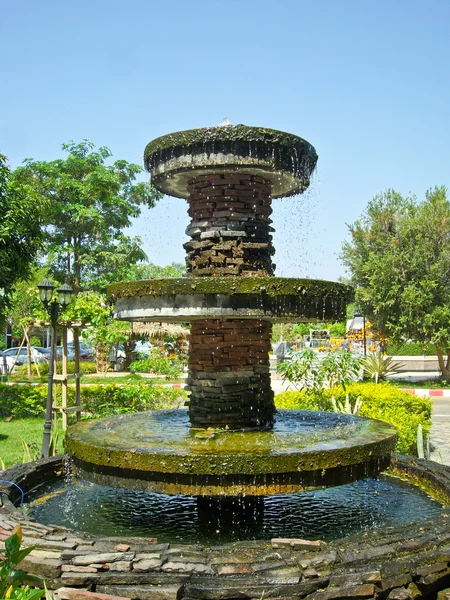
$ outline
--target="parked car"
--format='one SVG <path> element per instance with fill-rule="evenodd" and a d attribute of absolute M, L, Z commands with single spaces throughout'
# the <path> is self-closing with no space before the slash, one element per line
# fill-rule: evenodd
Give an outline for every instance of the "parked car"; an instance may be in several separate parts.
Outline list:
<path fill-rule="evenodd" d="M 95 353 L 93 348 L 82 342 L 80 342 L 80 360 L 85 361 L 92 361 L 95 357 Z M 69 342 L 67 345 L 67 355 L 68 361 L 75 361 L 75 351 L 73 342 Z M 58 357 L 58 361 L 62 359 L 62 354 L 63 346 L 61 345 L 56 347 Z"/>
<path fill-rule="evenodd" d="M 37 357 L 37 362 L 42 363 L 48 363 L 50 359 L 50 348 L 39 347 L 33 346 L 32 348 L 35 353 L 36 359 Z"/>
<path fill-rule="evenodd" d="M 13 361 L 13 357 L 8 356 L 3 353 L 5 352 L 0 351 L 0 375 L 8 375 L 12 366 Z"/>
<path fill-rule="evenodd" d="M 89 344 L 83 341 L 79 341 L 80 353 L 80 360 L 93 361 L 95 358 L 95 349 Z M 74 348 L 74 343 L 69 341 L 68 346 L 69 350 Z"/>
<path fill-rule="evenodd" d="M 27 364 L 27 350 L 26 346 L 21 347 L 23 348 L 15 347 L 2 351 L 2 355 L 0 369 L 2 369 L 0 373 L 2 373 L 4 368 L 3 365 L 4 362 L 3 357 L 5 357 L 9 373 L 13 367 L 21 366 Z M 30 347 L 31 354 L 31 358 L 32 362 L 40 363 L 45 362 L 44 354 L 34 347 Z"/>

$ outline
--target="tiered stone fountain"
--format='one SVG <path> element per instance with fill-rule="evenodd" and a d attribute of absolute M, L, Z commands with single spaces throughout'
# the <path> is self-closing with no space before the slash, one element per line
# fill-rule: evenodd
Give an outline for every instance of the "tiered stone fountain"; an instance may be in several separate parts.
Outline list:
<path fill-rule="evenodd" d="M 274 410 L 269 371 L 270 330 L 272 322 L 343 318 L 348 288 L 327 282 L 273 277 L 270 217 L 272 199 L 305 191 L 318 156 L 310 144 L 298 137 L 267 129 L 228 126 L 183 132 L 159 138 L 147 146 L 146 161 L 156 187 L 169 194 L 188 198 L 192 221 L 188 229 L 188 276 L 182 279 L 141 281 L 114 286 L 112 294 L 118 319 L 192 322 L 188 386 L 191 391 L 189 411 L 162 411 L 79 423 L 70 430 L 66 444 L 79 469 L 91 480 L 129 488 L 198 496 L 198 510 L 212 533 L 228 519 L 240 525 L 236 518 L 240 506 L 241 534 L 249 520 L 257 522 L 264 506 L 261 496 L 335 485 L 377 473 L 387 463 L 396 438 L 393 427 L 353 416 Z M 436 592 L 450 586 L 450 519 L 447 510 L 428 504 L 408 521 L 373 529 L 366 521 L 366 499 L 362 500 L 364 525 L 370 529 L 348 537 L 345 524 L 355 508 L 345 497 L 342 539 L 327 542 L 271 539 L 218 545 L 216 540 L 200 544 L 157 543 L 153 538 L 107 537 L 101 526 L 83 535 L 55 525 L 57 509 L 39 524 L 13 505 L 32 488 L 62 475 L 63 456 L 13 467 L 0 475 L 0 539 L 5 539 L 19 521 L 23 526 L 25 545 L 38 546 L 20 566 L 31 573 L 44 577 L 50 590 L 69 585 L 92 592 L 136 599 L 187 600 L 254 598 L 264 597 L 305 600 L 436 598 Z M 450 502 L 450 468 L 395 454 L 390 463 L 391 472 L 431 488 L 445 504 Z M 145 512 L 143 496 L 162 497 L 156 519 L 166 512 L 167 496 L 141 493 L 138 513 Z M 327 529 L 335 514 L 335 506 L 324 510 Z M 304 514 L 291 514 L 286 528 L 291 536 L 292 519 L 300 523 Z M 58 508 L 65 502 L 60 491 L 50 494 Z M 90 504 L 80 495 L 81 513 Z M 374 496 L 377 507 L 390 499 Z M 102 516 L 93 506 L 93 521 Z M 391 492 L 397 504 L 400 488 Z M 75 597 L 66 590 L 60 597 Z"/>
<path fill-rule="evenodd" d="M 188 416 L 182 411 L 122 416 L 97 422 L 79 423 L 68 432 L 67 449 L 84 475 L 92 481 L 137 489 L 202 496 L 258 496 L 340 484 L 376 474 L 386 467 L 397 436 L 392 426 L 351 416 L 290 411 L 276 413 L 270 379 L 271 323 L 279 321 L 301 321 L 343 319 L 351 291 L 347 286 L 328 282 L 274 277 L 271 213 L 271 199 L 301 193 L 307 188 L 318 157 L 313 147 L 300 137 L 273 130 L 240 125 L 185 131 L 158 138 L 146 146 L 145 162 L 156 188 L 170 195 L 187 199 L 191 221 L 186 231 L 191 238 L 186 244 L 188 277 L 177 279 L 140 281 L 115 285 L 111 290 L 117 318 L 132 321 L 178 321 L 191 323 L 188 388 L 190 392 Z"/>

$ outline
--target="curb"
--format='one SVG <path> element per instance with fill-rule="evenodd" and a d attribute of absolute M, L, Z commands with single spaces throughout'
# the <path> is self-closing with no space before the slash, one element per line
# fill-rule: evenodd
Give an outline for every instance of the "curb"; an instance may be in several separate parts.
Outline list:
<path fill-rule="evenodd" d="M 398 388 L 404 391 L 413 395 L 417 395 L 423 397 L 450 397 L 450 389 L 433 389 L 411 388 Z"/>

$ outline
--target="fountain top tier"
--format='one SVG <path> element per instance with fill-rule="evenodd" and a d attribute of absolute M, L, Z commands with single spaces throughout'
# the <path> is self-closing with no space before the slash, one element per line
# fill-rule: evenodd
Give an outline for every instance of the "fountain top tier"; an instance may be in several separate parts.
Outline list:
<path fill-rule="evenodd" d="M 272 198 L 296 195 L 306 190 L 310 182 L 310 177 L 317 163 L 318 156 L 313 146 L 303 138 L 273 129 L 246 126 L 239 124 L 188 130 L 165 135 L 154 140 L 147 145 L 144 156 L 145 166 L 152 174 L 152 182 L 155 187 L 168 195 L 183 198 L 189 197 L 188 182 L 197 176 L 226 173 L 245 169 L 246 174 L 260 176 L 272 183 Z"/>

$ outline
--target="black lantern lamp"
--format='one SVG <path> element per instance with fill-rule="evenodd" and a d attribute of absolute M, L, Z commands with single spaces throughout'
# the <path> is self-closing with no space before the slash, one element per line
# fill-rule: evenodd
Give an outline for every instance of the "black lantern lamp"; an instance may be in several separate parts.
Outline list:
<path fill-rule="evenodd" d="M 52 282 L 48 279 L 44 279 L 37 287 L 38 287 L 40 298 L 46 309 L 50 303 L 53 297 L 54 286 Z"/>
<path fill-rule="evenodd" d="M 55 287 L 49 279 L 45 279 L 38 286 L 40 298 L 46 309 L 49 312 L 51 321 L 51 339 L 47 396 L 42 450 L 41 457 L 48 458 L 50 450 L 52 419 L 53 393 L 52 386 L 53 382 L 56 334 L 57 323 L 60 310 L 64 310 L 71 301 L 73 294 L 72 288 L 66 283 L 61 285 L 57 290 L 58 296 L 58 300 L 52 300 Z"/>
<path fill-rule="evenodd" d="M 57 291 L 58 295 L 58 301 L 61 306 L 62 309 L 66 308 L 70 303 L 72 299 L 73 295 L 73 291 L 71 287 L 66 283 L 63 283 Z"/>

